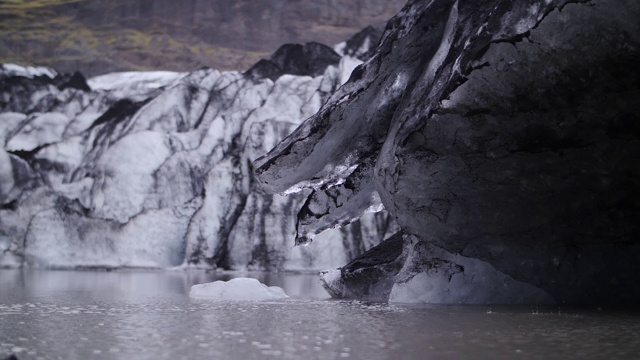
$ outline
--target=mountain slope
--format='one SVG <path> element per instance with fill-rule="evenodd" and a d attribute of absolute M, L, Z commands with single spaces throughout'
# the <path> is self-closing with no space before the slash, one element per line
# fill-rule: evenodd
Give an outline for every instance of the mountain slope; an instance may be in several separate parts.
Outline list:
<path fill-rule="evenodd" d="M 265 2 L 261 1 L 191 0 L 178 2 L 169 0 L 13 0 L 0 2 L 0 63 L 21 63 L 52 67 L 65 72 L 81 71 L 89 77 L 114 71 L 152 70 L 192 71 L 205 66 L 222 70 L 244 70 L 282 44 L 314 41 L 334 45 L 369 25 L 379 26 L 400 9 L 404 1 L 359 0 L 347 2 L 305 1 L 282 0 Z"/>

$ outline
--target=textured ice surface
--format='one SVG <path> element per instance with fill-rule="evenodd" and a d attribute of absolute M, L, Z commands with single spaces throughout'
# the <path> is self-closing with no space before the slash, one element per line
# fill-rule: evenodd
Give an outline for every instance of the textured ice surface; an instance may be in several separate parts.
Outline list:
<path fill-rule="evenodd" d="M 283 75 L 276 80 L 248 78 L 239 73 L 204 69 L 189 73 L 153 72 L 108 74 L 87 80 L 91 91 L 70 88 L 62 90 L 47 81 L 16 76 L 9 79 L 0 93 L 0 145 L 0 238 L 3 242 L 0 265 L 28 264 L 35 267 L 118 266 L 168 267 L 177 266 L 235 269 L 288 269 L 303 270 L 336 267 L 380 241 L 386 232 L 387 217 L 371 217 L 359 226 L 322 234 L 322 244 L 293 248 L 296 231 L 296 215 L 305 202 L 305 194 L 287 196 L 267 194 L 255 185 L 251 172 L 251 162 L 271 149 L 306 118 L 314 114 L 329 95 L 337 89 L 360 60 L 346 57 L 339 65 L 328 67 L 323 75 L 318 77 Z M 21 74 L 33 73 L 28 69 L 17 71 L 15 66 L 12 71 Z"/>
<path fill-rule="evenodd" d="M 259 301 L 289 298 L 282 288 L 275 286 L 269 287 L 257 280 L 252 278 L 236 278 L 228 281 L 217 281 L 209 283 L 193 285 L 188 295 L 193 298 L 212 300 L 239 301 Z"/>
<path fill-rule="evenodd" d="M 171 72 L 167 71 L 150 71 L 148 72 L 121 72 L 102 75 L 91 78 L 87 80 L 87 84 L 94 90 L 108 91 L 111 96 L 118 98 L 129 98 L 139 96 L 139 94 L 146 94 L 164 87 L 170 86 L 188 73 Z"/>
<path fill-rule="evenodd" d="M 21 128 L 18 133 L 12 136 L 11 140 L 6 143 L 6 151 L 31 151 L 41 146 L 61 141 L 63 137 L 64 132 L 70 121 L 64 114 L 51 112 L 51 113 L 38 114 L 31 116 Z"/>

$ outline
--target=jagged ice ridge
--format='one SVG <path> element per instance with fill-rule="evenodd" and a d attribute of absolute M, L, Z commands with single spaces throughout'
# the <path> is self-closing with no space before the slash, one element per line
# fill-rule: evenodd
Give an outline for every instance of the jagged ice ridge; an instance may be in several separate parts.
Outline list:
<path fill-rule="evenodd" d="M 324 45 L 308 44 L 301 47 L 306 55 L 326 57 L 324 64 L 278 51 L 269 61 L 282 66 L 274 79 L 249 71 L 245 74 L 204 69 L 189 73 L 156 72 L 108 74 L 84 81 L 80 74 L 61 75 L 52 70 L 3 65 L 0 79 L 0 266 L 85 267 L 170 267 L 179 265 L 231 269 L 317 269 L 339 266 L 383 239 L 391 222 L 385 214 L 376 214 L 362 220 L 352 228 L 334 230 L 323 235 L 327 242 L 318 246 L 294 247 L 295 217 L 306 196 L 268 195 L 254 184 L 251 174 L 251 163 L 296 128 L 301 121 L 315 113 L 330 94 L 346 80 L 355 66 L 363 61 L 354 56 L 342 57 Z M 304 71 L 313 62 L 312 73 Z"/>

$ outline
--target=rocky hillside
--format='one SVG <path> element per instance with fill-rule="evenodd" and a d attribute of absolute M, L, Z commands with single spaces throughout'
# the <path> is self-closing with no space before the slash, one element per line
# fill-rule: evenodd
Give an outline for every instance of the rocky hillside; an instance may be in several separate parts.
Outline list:
<path fill-rule="evenodd" d="M 193 71 L 205 66 L 222 70 L 244 70 L 285 43 L 303 43 L 312 41 L 333 45 L 343 41 L 367 26 L 381 26 L 403 6 L 405 0 L 307 1 L 283 0 L 272 1 L 184 0 L 13 0 L 0 2 L 0 63 L 31 64 L 52 67 L 65 72 L 81 71 L 89 77 L 114 71 L 147 70 Z"/>

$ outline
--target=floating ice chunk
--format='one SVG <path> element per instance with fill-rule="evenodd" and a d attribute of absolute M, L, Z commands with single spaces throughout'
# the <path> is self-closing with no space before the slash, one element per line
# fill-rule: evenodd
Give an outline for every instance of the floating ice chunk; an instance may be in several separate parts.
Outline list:
<path fill-rule="evenodd" d="M 199 284 L 192 286 L 189 295 L 192 298 L 215 300 L 238 301 L 258 301 L 280 299 L 289 297 L 282 288 L 275 286 L 269 287 L 255 279 L 249 278 L 236 278 L 228 281 L 216 281 L 211 283 Z"/>

